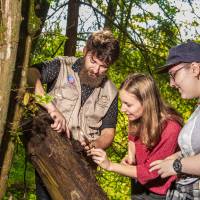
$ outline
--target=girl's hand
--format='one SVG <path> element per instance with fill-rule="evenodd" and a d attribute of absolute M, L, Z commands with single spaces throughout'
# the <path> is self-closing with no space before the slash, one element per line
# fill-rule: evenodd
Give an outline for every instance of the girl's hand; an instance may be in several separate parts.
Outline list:
<path fill-rule="evenodd" d="M 104 169 L 109 170 L 110 170 L 111 166 L 111 162 L 108 158 L 105 151 L 101 149 L 97 149 L 93 148 L 88 152 L 88 155 L 91 155 L 94 162 Z"/>

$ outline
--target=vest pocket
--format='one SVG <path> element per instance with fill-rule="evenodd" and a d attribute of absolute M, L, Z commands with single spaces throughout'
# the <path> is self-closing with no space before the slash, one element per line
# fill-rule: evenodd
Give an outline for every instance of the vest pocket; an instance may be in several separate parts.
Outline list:
<path fill-rule="evenodd" d="M 67 88 L 63 88 L 61 91 L 61 94 L 62 98 L 60 102 L 62 104 L 60 105 L 63 112 L 68 112 L 74 109 L 75 106 L 78 99 L 78 90 L 77 92 L 76 88 L 72 88 L 66 87 Z"/>
<path fill-rule="evenodd" d="M 96 107 L 101 107 L 103 109 L 106 107 L 108 107 L 108 103 L 110 102 L 109 97 L 106 95 L 101 95 L 98 99 L 96 103 Z"/>
<path fill-rule="evenodd" d="M 103 105 L 96 104 L 95 109 L 94 108 L 93 112 L 91 108 L 88 108 L 88 113 L 86 113 L 86 119 L 88 127 L 93 131 L 91 132 L 98 132 L 100 127 L 102 124 L 102 120 L 106 113 L 108 109 L 107 105 L 106 107 L 102 106 Z"/>
<path fill-rule="evenodd" d="M 77 99 L 78 99 L 79 94 L 78 93 L 78 89 L 77 91 L 76 87 L 71 86 L 67 86 L 61 89 L 61 95 L 62 99 L 66 99 L 74 101 Z"/>
<path fill-rule="evenodd" d="M 73 86 L 64 85 L 63 87 L 57 88 L 54 91 L 54 100 L 53 100 L 55 104 L 63 114 L 68 113 L 67 116 L 73 110 L 75 106 L 79 96 L 78 91 L 75 86 L 71 87 Z"/>
<path fill-rule="evenodd" d="M 108 110 L 109 106 L 108 103 L 109 103 L 108 99 L 103 96 L 103 99 L 102 97 L 98 99 L 98 100 L 92 107 L 91 103 L 90 105 L 86 105 L 85 109 L 86 111 L 86 115 L 87 124 L 90 129 L 94 130 L 94 131 L 99 129 L 102 124 L 102 119 L 106 114 Z"/>

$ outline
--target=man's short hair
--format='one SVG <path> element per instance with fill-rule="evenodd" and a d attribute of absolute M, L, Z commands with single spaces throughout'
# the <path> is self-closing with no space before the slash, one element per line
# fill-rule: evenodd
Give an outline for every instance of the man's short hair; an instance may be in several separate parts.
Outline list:
<path fill-rule="evenodd" d="M 102 30 L 95 32 L 92 33 L 89 37 L 86 43 L 86 53 L 89 52 L 90 52 L 94 55 L 100 60 L 104 62 L 109 65 L 113 63 L 118 59 L 119 55 L 120 48 L 119 47 L 119 43 L 117 39 L 115 39 L 111 31 L 106 29 L 107 30 Z"/>

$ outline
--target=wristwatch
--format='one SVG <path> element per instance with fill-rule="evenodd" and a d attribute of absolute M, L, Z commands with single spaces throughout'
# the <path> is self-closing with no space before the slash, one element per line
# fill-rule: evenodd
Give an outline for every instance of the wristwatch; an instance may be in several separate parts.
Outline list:
<path fill-rule="evenodd" d="M 181 159 L 184 157 L 180 157 L 178 158 L 175 160 L 174 160 L 173 164 L 173 168 L 176 173 L 179 174 L 182 172 L 182 166 Z"/>

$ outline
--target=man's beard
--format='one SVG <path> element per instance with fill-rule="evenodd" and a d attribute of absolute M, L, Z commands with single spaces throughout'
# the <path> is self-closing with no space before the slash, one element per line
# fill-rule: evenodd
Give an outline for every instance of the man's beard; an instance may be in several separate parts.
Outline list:
<path fill-rule="evenodd" d="M 84 62 L 83 62 L 80 73 L 79 74 L 81 84 L 84 84 L 90 86 L 92 88 L 96 88 L 100 86 L 105 79 L 106 77 L 106 75 L 104 74 L 97 77 L 92 77 L 88 74 L 88 70 L 85 67 Z"/>

